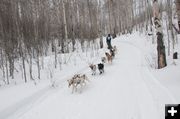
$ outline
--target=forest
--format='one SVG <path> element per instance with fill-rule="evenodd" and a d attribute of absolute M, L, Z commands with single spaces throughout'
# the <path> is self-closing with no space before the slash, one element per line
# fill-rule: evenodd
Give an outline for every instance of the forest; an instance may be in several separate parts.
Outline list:
<path fill-rule="evenodd" d="M 102 38 L 109 33 L 114 37 L 124 34 L 132 33 L 133 30 L 143 32 L 144 27 L 146 33 L 154 36 L 152 39 L 152 43 L 156 43 L 155 30 L 160 23 L 161 19 L 165 19 L 167 27 L 166 31 L 168 35 L 168 55 L 170 55 L 171 42 L 173 45 L 178 42 L 176 37 L 179 32 L 179 27 L 176 27 L 173 19 L 176 18 L 180 19 L 179 4 L 179 0 L 174 1 L 170 0 L 164 0 L 160 1 L 154 0 L 0 0 L 0 69 L 3 75 L 3 80 L 7 85 L 14 77 L 14 73 L 17 69 L 15 63 L 17 62 L 21 62 L 22 66 L 21 72 L 23 73 L 25 82 L 27 82 L 27 78 L 26 73 L 29 72 L 30 76 L 28 79 L 33 80 L 32 71 L 32 63 L 34 60 L 38 70 L 38 77 L 40 80 L 41 64 L 43 65 L 43 57 L 48 56 L 50 52 L 54 53 L 55 57 L 54 59 L 55 63 L 54 67 L 57 68 L 57 54 L 60 54 L 72 52 L 76 50 L 75 46 L 76 42 L 80 42 L 82 50 L 83 50 L 89 46 L 85 46 L 85 42 L 97 44 L 96 39 L 100 37 L 100 46 L 102 49 L 103 45 Z M 160 64 L 159 68 L 166 66 L 165 55 L 160 55 L 157 60 L 162 60 Z M 166 18 L 162 18 L 162 13 L 166 12 Z M 159 5 L 158 8 L 154 5 L 157 1 Z"/>

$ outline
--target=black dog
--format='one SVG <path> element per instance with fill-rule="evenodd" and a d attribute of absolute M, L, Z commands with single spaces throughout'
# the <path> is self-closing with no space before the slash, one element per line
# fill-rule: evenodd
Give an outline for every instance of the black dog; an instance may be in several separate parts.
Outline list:
<path fill-rule="evenodd" d="M 104 73 L 104 64 L 100 63 L 99 62 L 98 67 L 100 74 Z"/>

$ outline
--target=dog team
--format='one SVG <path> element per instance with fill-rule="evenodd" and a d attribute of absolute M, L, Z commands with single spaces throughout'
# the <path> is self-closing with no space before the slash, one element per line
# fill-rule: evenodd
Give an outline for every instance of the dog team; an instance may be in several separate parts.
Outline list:
<path fill-rule="evenodd" d="M 100 74 L 104 73 L 104 65 L 107 61 L 109 64 L 113 64 L 112 63 L 113 58 L 114 59 L 116 53 L 117 55 L 117 50 L 116 46 L 113 46 L 112 48 L 111 41 L 111 36 L 109 33 L 106 39 L 106 42 L 108 47 L 107 47 L 109 50 L 109 52 L 105 52 L 105 56 L 103 57 L 101 57 L 101 63 L 97 64 L 97 67 L 96 65 L 91 63 L 90 65 L 89 63 L 89 66 L 92 72 L 92 75 L 96 75 L 96 71 L 98 67 L 99 73 Z M 86 85 L 86 81 L 89 81 L 88 77 L 84 74 L 80 75 L 82 74 L 75 74 L 72 78 L 68 80 L 68 87 L 70 88 L 72 85 L 72 94 L 75 90 L 77 93 L 77 87 L 80 86 L 80 92 L 82 92 L 82 88 Z"/>
<path fill-rule="evenodd" d="M 104 63 L 108 62 L 108 63 L 112 64 L 112 60 L 114 59 L 116 52 L 117 54 L 117 49 L 115 45 L 112 49 L 111 47 L 109 54 L 108 52 L 105 52 L 105 57 L 102 57 L 101 59 L 101 63 L 97 64 L 98 65 L 94 64 L 89 64 L 89 68 L 91 69 L 92 73 L 92 75 L 96 75 L 96 71 L 98 68 L 100 76 L 103 72 L 104 74 Z M 71 79 L 67 80 L 68 82 L 68 86 L 69 88 L 72 87 L 72 94 L 75 90 L 76 93 L 77 91 L 78 86 L 80 86 L 80 92 L 82 92 L 82 88 L 85 86 L 87 81 L 89 82 L 89 81 L 88 77 L 84 74 L 75 74 Z"/>

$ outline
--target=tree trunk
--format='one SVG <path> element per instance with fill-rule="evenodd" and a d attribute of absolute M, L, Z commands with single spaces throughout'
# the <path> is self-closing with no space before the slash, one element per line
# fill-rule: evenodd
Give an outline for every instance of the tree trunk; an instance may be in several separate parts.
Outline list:
<path fill-rule="evenodd" d="M 3 78 L 5 78 L 5 74 L 4 63 L 3 50 L 1 48 L 1 65 L 3 74 Z"/>
<path fill-rule="evenodd" d="M 27 82 L 26 73 L 25 60 L 24 56 L 22 56 L 23 69 L 24 74 L 25 84 Z"/>
<path fill-rule="evenodd" d="M 159 9 L 158 2 L 157 0 L 153 0 L 153 10 L 154 20 L 154 24 L 156 29 L 157 41 L 157 47 L 158 63 L 158 69 L 162 68 L 166 66 L 167 66 L 166 59 L 166 55 L 164 43 L 163 38 L 163 34 L 162 27 L 159 14 Z"/>
<path fill-rule="evenodd" d="M 178 22 L 179 29 L 180 31 L 180 0 L 176 0 L 175 4 L 176 2 L 176 6 L 178 18 Z"/>
<path fill-rule="evenodd" d="M 55 43 L 52 44 L 54 44 L 53 47 L 54 45 L 55 57 L 55 63 L 54 64 L 56 69 L 57 67 L 57 47 Z"/>
<path fill-rule="evenodd" d="M 63 20 L 64 24 L 65 36 L 65 42 L 68 38 L 67 31 L 67 25 L 66 16 L 65 5 L 65 1 L 67 0 L 63 0 L 62 2 L 63 14 Z"/>
<path fill-rule="evenodd" d="M 91 10 L 92 12 L 91 7 L 91 5 L 89 0 L 87 0 L 88 10 L 90 22 L 89 20 L 89 27 L 90 31 L 89 35 L 89 39 L 93 38 L 92 37 L 93 32 L 92 27 L 93 27 L 92 24 L 93 24 L 92 21 L 92 15 Z"/>
<path fill-rule="evenodd" d="M 39 53 L 38 51 L 37 58 L 37 62 L 38 74 L 38 79 L 40 79 L 40 64 L 39 57 Z"/>
<path fill-rule="evenodd" d="M 9 70 L 10 76 L 13 80 L 14 78 L 14 58 L 11 56 L 9 56 L 8 60 L 9 58 Z"/>
<path fill-rule="evenodd" d="M 174 40 L 175 40 L 173 29 L 172 22 L 172 15 L 173 17 L 172 12 L 172 1 L 168 0 L 167 0 L 167 4 L 168 14 L 168 19 L 169 23 L 168 26 L 168 30 L 170 30 L 172 40 L 173 45 L 174 44 Z M 168 41 L 168 55 L 170 55 L 170 42 L 171 42 L 169 39 Z M 168 33 L 169 33 L 169 32 L 168 31 Z"/>
<path fill-rule="evenodd" d="M 98 35 L 100 38 L 100 43 L 99 41 L 100 47 L 101 48 L 103 48 L 103 42 L 102 29 L 102 23 L 101 19 L 102 15 L 101 14 L 102 14 L 101 7 L 101 0 L 98 0 L 99 5 L 98 3 L 97 8 L 99 14 L 100 14 L 98 18 L 97 23 L 98 21 L 97 25 L 98 23 Z"/>
<path fill-rule="evenodd" d="M 168 57 L 170 54 L 170 41 L 169 34 L 168 23 L 167 22 L 168 22 L 166 18 L 166 25 L 167 30 L 168 42 Z"/>
<path fill-rule="evenodd" d="M 20 41 L 20 49 L 19 47 L 21 57 L 22 59 L 23 71 L 25 83 L 27 82 L 26 73 L 25 60 L 25 55 L 24 57 L 25 53 L 23 52 L 24 48 L 23 49 L 24 45 L 22 45 L 23 43 L 24 42 Z"/>
<path fill-rule="evenodd" d="M 6 57 L 6 61 L 5 59 L 6 63 L 6 72 L 7 84 L 10 84 L 9 79 L 9 77 L 8 66 L 7 55 Z"/>
<path fill-rule="evenodd" d="M 102 35 L 100 35 L 100 48 L 103 48 L 103 38 Z M 101 34 L 101 33 L 100 33 Z"/>
<path fill-rule="evenodd" d="M 32 73 L 32 54 L 29 54 L 30 57 L 29 66 L 30 79 L 33 80 L 34 80 Z"/>
<path fill-rule="evenodd" d="M 111 21 L 111 2 L 112 1 L 108 0 L 108 13 L 109 17 L 108 15 L 109 21 L 109 33 L 112 34 L 112 30 Z"/>

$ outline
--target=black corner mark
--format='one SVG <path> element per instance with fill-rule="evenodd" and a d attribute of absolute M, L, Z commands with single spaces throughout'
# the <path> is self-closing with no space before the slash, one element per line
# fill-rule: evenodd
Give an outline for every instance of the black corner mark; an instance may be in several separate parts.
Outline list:
<path fill-rule="evenodd" d="M 166 104 L 165 107 L 165 119 L 180 119 L 180 104 Z"/>

